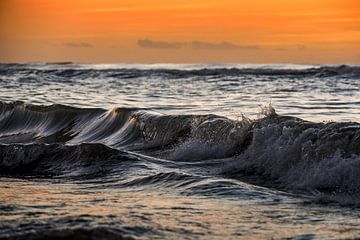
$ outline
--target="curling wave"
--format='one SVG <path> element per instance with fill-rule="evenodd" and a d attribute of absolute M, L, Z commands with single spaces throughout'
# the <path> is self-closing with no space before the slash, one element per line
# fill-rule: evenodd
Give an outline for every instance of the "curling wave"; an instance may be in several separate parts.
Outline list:
<path fill-rule="evenodd" d="M 76 108 L 62 105 L 40 106 L 16 102 L 7 103 L 1 102 L 0 107 L 0 174 L 20 176 L 29 175 L 47 176 L 68 175 L 77 175 L 91 177 L 116 171 L 126 173 L 148 159 L 172 163 L 172 169 L 188 169 L 192 166 L 197 175 L 201 173 L 252 182 L 262 185 L 284 189 L 327 193 L 356 195 L 360 193 L 360 124 L 355 122 L 331 122 L 315 123 L 292 117 L 277 115 L 272 107 L 265 109 L 264 117 L 256 120 L 244 118 L 237 121 L 217 115 L 162 115 L 145 109 L 123 108 L 115 108 L 109 111 L 97 108 Z M 194 180 L 186 174 L 176 172 L 168 174 L 157 174 L 126 183 L 125 185 L 153 183 L 161 178 L 161 182 L 171 181 Z"/>

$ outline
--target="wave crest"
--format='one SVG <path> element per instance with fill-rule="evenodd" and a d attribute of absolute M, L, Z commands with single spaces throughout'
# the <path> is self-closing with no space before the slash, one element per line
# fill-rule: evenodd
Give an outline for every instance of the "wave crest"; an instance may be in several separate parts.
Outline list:
<path fill-rule="evenodd" d="M 129 167 L 147 156 L 162 161 L 171 161 L 179 168 L 189 163 L 197 163 L 207 174 L 220 175 L 227 178 L 235 178 L 273 187 L 295 190 L 317 191 L 335 194 L 341 193 L 360 194 L 360 124 L 353 122 L 341 122 L 315 123 L 288 116 L 277 115 L 274 109 L 270 106 L 263 111 L 264 117 L 254 120 L 244 118 L 238 121 L 215 115 L 162 115 L 142 109 L 126 108 L 115 108 L 109 111 L 102 109 L 81 109 L 61 105 L 43 106 L 28 105 L 21 102 L 0 104 L 0 174 L 21 176 L 26 174 L 49 175 L 73 174 L 91 176 L 112 171 L 126 171 Z M 126 167 L 122 166 L 123 162 L 131 162 Z M 130 152 L 143 154 L 138 156 Z"/>

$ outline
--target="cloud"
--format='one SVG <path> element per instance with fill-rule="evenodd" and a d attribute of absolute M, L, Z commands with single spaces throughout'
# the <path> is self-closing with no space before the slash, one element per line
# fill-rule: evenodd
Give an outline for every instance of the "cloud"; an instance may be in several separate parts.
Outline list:
<path fill-rule="evenodd" d="M 234 49 L 253 50 L 257 50 L 259 47 L 255 45 L 237 45 L 229 42 L 223 41 L 225 42 L 216 43 L 202 42 L 198 41 L 194 41 L 190 43 L 191 47 L 195 49 L 205 49 L 224 50 L 228 49 L 230 50 Z"/>
<path fill-rule="evenodd" d="M 302 44 L 299 44 L 296 46 L 298 50 L 302 51 L 303 50 L 307 50 L 307 46 L 306 46 Z"/>
<path fill-rule="evenodd" d="M 85 42 L 68 42 L 63 44 L 65 45 L 63 46 L 74 48 L 89 48 L 93 47 L 93 45 L 89 43 Z"/>
<path fill-rule="evenodd" d="M 186 46 L 186 43 L 176 42 L 175 42 L 155 41 L 147 39 L 142 39 L 138 40 L 138 45 L 143 48 L 148 48 L 167 49 L 177 49 L 182 48 Z"/>
<path fill-rule="evenodd" d="M 239 45 L 224 41 L 222 42 L 214 42 L 216 43 L 208 42 L 197 41 L 187 42 L 174 42 L 160 41 L 156 41 L 148 39 L 141 39 L 139 40 L 138 41 L 138 45 L 143 48 L 164 49 L 171 49 L 190 48 L 198 50 L 232 50 L 236 49 L 245 50 L 256 50 L 260 48 L 259 46 L 255 45 Z"/>

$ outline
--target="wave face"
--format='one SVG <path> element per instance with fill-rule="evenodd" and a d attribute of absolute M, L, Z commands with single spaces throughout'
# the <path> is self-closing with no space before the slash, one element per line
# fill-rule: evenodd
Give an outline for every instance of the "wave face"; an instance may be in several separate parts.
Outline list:
<path fill-rule="evenodd" d="M 247 181 L 266 186 L 297 191 L 320 192 L 332 194 L 337 193 L 355 195 L 360 193 L 360 124 L 353 122 L 339 122 L 317 123 L 305 121 L 298 118 L 277 115 L 272 107 L 268 108 L 265 117 L 255 120 L 245 118 L 237 121 L 215 115 L 161 115 L 140 109 L 116 108 L 109 111 L 101 109 L 82 109 L 60 105 L 42 106 L 29 105 L 19 102 L 1 103 L 0 136 L 0 173 L 4 175 L 68 176 L 92 178 L 101 175 L 105 175 L 115 171 L 124 174 L 124 169 L 136 168 L 141 160 L 158 159 L 178 164 L 177 168 L 190 163 L 200 165 L 206 174 Z M 155 179 L 167 184 L 170 176 L 155 175 Z M 154 183 L 154 179 L 146 177 L 141 183 Z M 173 172 L 176 180 L 181 180 L 183 176 Z"/>

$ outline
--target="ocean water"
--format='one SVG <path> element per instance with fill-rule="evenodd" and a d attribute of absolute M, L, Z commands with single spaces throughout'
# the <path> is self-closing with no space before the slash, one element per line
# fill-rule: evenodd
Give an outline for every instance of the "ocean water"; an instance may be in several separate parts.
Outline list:
<path fill-rule="evenodd" d="M 35 63 L 31 64 L 0 64 L 0 239 L 234 239 L 350 239 L 360 237 L 360 66 L 341 65 L 288 65 L 214 64 L 200 65 L 154 64 L 150 65 L 130 64 L 101 65 L 65 63 Z"/>

